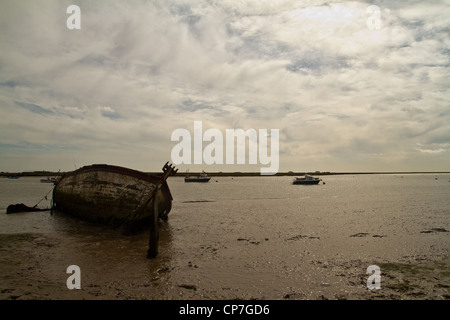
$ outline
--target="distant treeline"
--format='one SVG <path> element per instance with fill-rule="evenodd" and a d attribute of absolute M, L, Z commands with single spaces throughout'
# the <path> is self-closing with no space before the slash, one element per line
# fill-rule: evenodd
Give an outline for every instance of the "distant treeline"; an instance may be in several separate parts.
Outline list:
<path fill-rule="evenodd" d="M 208 172 L 206 173 L 210 176 L 262 176 L 260 172 Z M 295 172 L 289 171 L 291 172 L 279 172 L 271 176 L 295 176 L 304 175 L 305 173 L 311 175 L 331 175 L 336 173 L 326 172 Z M 187 175 L 194 176 L 198 175 L 202 172 L 188 172 L 190 173 L 177 172 L 176 176 L 185 176 Z"/>
<path fill-rule="evenodd" d="M 0 172 L 0 176 L 6 177 L 15 176 L 21 177 L 24 176 L 60 176 L 64 174 L 63 172 L 59 172 L 43 171 L 35 171 L 31 172 Z"/>
<path fill-rule="evenodd" d="M 450 172 L 320 172 L 316 171 L 312 172 L 296 172 L 291 171 L 287 172 L 279 172 L 271 176 L 302 176 L 306 174 L 315 176 L 338 175 L 350 175 L 373 174 L 441 174 L 445 173 L 446 174 L 450 173 Z M 258 172 L 208 172 L 207 174 L 210 176 L 265 176 Z M 195 172 L 183 173 L 178 172 L 175 176 L 185 176 L 188 174 L 191 176 L 195 176 L 200 174 L 200 172 Z M 153 173 L 157 175 L 159 173 Z"/>
<path fill-rule="evenodd" d="M 279 172 L 272 176 L 301 176 L 307 174 L 316 176 L 333 175 L 350 175 L 373 174 L 449 174 L 450 172 L 317 172 L 319 171 L 311 172 L 296 172 L 291 171 L 287 172 Z M 34 171 L 30 172 L 0 172 L 0 177 L 8 177 L 15 176 L 19 177 L 26 176 L 32 177 L 33 176 L 61 176 L 66 172 L 39 171 Z M 208 172 L 208 176 L 262 176 L 260 172 Z M 198 175 L 202 172 L 188 172 L 190 173 L 177 172 L 175 176 L 185 176 L 188 174 L 192 176 Z M 146 172 L 149 174 L 158 176 L 162 174 L 162 172 Z"/>

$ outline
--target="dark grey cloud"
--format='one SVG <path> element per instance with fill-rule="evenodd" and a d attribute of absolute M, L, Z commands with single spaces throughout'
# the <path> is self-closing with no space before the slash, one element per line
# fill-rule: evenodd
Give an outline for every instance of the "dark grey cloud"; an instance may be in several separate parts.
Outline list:
<path fill-rule="evenodd" d="M 32 112 L 32 113 L 36 113 L 42 115 L 50 115 L 55 113 L 52 111 L 35 104 L 30 103 L 16 102 L 18 101 L 14 102 L 19 106 L 23 108 Z"/>

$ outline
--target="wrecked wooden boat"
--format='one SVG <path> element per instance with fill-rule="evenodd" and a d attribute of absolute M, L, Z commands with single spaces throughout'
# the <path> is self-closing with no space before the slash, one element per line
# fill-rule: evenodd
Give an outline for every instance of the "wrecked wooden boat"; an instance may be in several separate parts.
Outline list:
<path fill-rule="evenodd" d="M 83 167 L 77 170 L 63 175 L 54 188 L 53 193 L 53 208 L 63 212 L 80 218 L 84 220 L 117 228 L 121 228 L 125 234 L 131 234 L 150 228 L 150 236 L 148 257 L 156 257 L 158 250 L 158 218 L 166 220 L 171 209 L 172 201 L 172 196 L 166 181 L 169 176 L 177 172 L 174 167 L 167 162 L 164 166 L 162 175 L 158 176 L 122 167 L 102 164 L 96 164 Z"/>

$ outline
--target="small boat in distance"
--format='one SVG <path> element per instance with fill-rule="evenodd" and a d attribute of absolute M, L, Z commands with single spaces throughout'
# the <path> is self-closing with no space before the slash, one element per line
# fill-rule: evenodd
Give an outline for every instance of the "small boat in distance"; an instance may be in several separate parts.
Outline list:
<path fill-rule="evenodd" d="M 314 185 L 319 184 L 319 183 L 322 179 L 305 174 L 305 176 L 298 178 L 298 177 L 293 180 L 293 184 L 296 185 Z"/>
<path fill-rule="evenodd" d="M 50 177 L 52 178 L 48 177 L 45 179 L 40 179 L 40 182 L 43 183 L 54 183 L 52 184 L 56 185 L 58 181 L 56 178 L 52 177 Z"/>
<path fill-rule="evenodd" d="M 203 170 L 202 173 L 197 176 L 191 176 L 188 174 L 185 178 L 185 182 L 209 182 L 210 178 L 211 179 Z"/>

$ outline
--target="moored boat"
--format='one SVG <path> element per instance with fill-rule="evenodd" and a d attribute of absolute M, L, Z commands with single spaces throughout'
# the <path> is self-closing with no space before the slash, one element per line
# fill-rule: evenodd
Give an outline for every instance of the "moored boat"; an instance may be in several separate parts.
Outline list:
<path fill-rule="evenodd" d="M 40 179 L 40 182 L 43 183 L 52 183 L 56 185 L 58 181 L 57 178 L 53 177 L 49 178 L 51 177 L 47 177 L 46 179 Z"/>
<path fill-rule="evenodd" d="M 86 166 L 62 176 L 53 191 L 53 198 L 54 208 L 87 221 L 119 228 L 126 234 L 132 234 L 147 228 L 150 228 L 150 236 L 148 257 L 156 257 L 158 249 L 158 218 L 166 220 L 171 209 L 172 201 L 172 196 L 166 181 L 169 176 L 175 174 L 177 170 L 166 162 L 163 168 L 163 172 L 161 176 L 152 175 L 139 171 L 122 167 L 101 164 Z"/>
<path fill-rule="evenodd" d="M 293 180 L 293 184 L 298 185 L 296 184 L 303 185 L 314 185 L 319 183 L 322 179 L 305 174 L 305 176 L 298 178 L 298 177 Z"/>
<path fill-rule="evenodd" d="M 203 171 L 202 173 L 196 176 L 191 176 L 189 175 L 185 177 L 185 182 L 209 182 L 211 178 Z"/>

